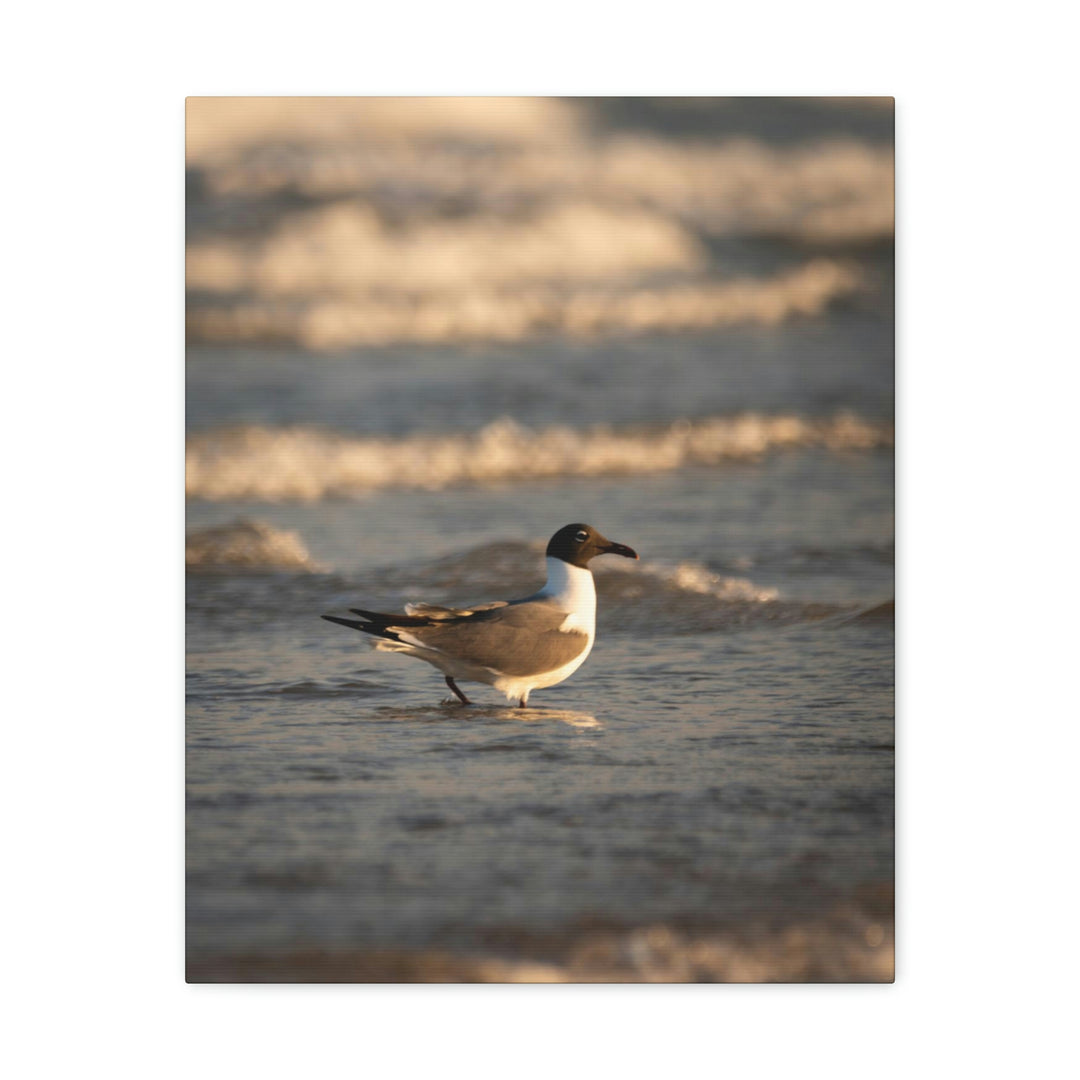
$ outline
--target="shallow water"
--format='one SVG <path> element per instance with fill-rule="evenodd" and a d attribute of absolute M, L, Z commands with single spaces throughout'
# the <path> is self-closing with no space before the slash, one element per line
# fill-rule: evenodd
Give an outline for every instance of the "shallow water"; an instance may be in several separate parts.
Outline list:
<path fill-rule="evenodd" d="M 831 959 L 855 942 L 858 956 L 805 977 L 890 978 L 893 833 L 893 466 L 891 449 L 845 454 L 816 449 L 770 452 L 759 460 L 645 475 L 374 492 L 361 498 L 304 502 L 190 502 L 192 532 L 248 518 L 300 537 L 315 569 L 254 571 L 219 565 L 188 576 L 188 942 L 194 978 L 328 979 L 327 958 L 353 957 L 341 978 L 637 978 L 652 961 L 630 962 L 635 932 L 686 934 L 656 977 L 803 977 L 788 963 L 792 926 Z M 533 695 L 529 710 L 513 710 L 489 687 L 465 686 L 476 707 L 452 706 L 438 672 L 414 660 L 370 652 L 366 638 L 317 618 L 355 605 L 397 611 L 410 599 L 457 603 L 526 595 L 543 579 L 542 539 L 568 520 L 587 520 L 642 552 L 640 565 L 609 557 L 594 563 L 599 591 L 598 642 L 585 666 L 564 684 Z M 430 966 L 442 955 L 518 963 L 544 958 L 547 967 L 474 972 Z M 725 962 L 679 974 L 710 934 L 726 944 Z M 781 951 L 746 967 L 747 936 Z M 370 960 L 380 948 L 415 958 L 415 970 Z M 605 933 L 615 942 L 599 960 L 593 955 Z"/>
<path fill-rule="evenodd" d="M 468 948 L 484 930 L 551 929 L 588 917 L 627 923 L 816 913 L 868 883 L 890 880 L 892 807 L 891 627 L 826 620 L 814 625 L 670 639 L 609 632 L 578 679 L 539 697 L 550 704 L 521 711 L 488 702 L 469 709 L 440 703 L 442 684 L 422 669 L 357 657 L 353 640 L 332 644 L 321 631 L 266 633 L 257 653 L 218 645 L 206 674 L 192 680 L 189 708 L 189 914 L 193 948 L 241 950 L 321 945 Z"/>

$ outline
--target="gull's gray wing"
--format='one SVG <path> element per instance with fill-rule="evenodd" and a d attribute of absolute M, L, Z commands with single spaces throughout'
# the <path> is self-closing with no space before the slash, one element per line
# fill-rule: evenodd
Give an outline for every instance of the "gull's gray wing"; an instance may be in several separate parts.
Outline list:
<path fill-rule="evenodd" d="M 466 617 L 479 612 L 507 606 L 508 601 L 495 601 L 485 604 L 475 605 L 465 608 L 454 608 L 419 602 L 405 604 L 405 611 L 410 616 L 423 616 L 429 619 L 437 621 Z"/>
<path fill-rule="evenodd" d="M 579 631 L 564 632 L 559 629 L 568 615 L 546 599 L 530 599 L 486 610 L 477 610 L 465 617 L 439 620 L 428 626 L 403 628 L 401 633 L 422 645 L 478 666 L 491 668 L 512 676 L 527 676 L 555 670 L 573 661 L 588 645 L 588 635 Z"/>

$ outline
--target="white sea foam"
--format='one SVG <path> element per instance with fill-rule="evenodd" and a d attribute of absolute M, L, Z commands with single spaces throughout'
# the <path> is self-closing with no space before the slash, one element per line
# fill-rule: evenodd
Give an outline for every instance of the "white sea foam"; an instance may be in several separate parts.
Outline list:
<path fill-rule="evenodd" d="M 661 563 L 645 563 L 624 566 L 613 562 L 595 566 L 593 570 L 603 575 L 622 574 L 638 574 L 655 580 L 667 587 L 681 592 L 712 597 L 727 601 L 745 601 L 764 603 L 776 600 L 780 594 L 776 588 L 762 588 L 747 579 L 728 577 L 715 573 L 702 564 L 690 561 L 685 561 L 674 565 L 665 565 Z"/>
<path fill-rule="evenodd" d="M 873 275 L 835 257 L 796 260 L 805 244 L 858 245 L 891 239 L 893 232 L 893 153 L 890 145 L 829 137 L 780 146 L 753 138 L 684 138 L 622 132 L 598 135 L 586 105 L 563 99 L 195 99 L 188 102 L 188 162 L 192 177 L 187 255 L 189 340 L 211 342 L 295 342 L 315 351 L 403 342 L 516 341 L 551 333 L 577 337 L 776 323 L 810 313 L 876 284 Z M 711 251 L 716 239 L 789 241 L 787 264 L 741 265 Z"/>
<path fill-rule="evenodd" d="M 403 438 L 359 437 L 304 427 L 248 426 L 195 433 L 187 438 L 186 487 L 188 497 L 205 499 L 310 500 L 396 488 L 437 490 L 456 485 L 665 472 L 687 466 L 715 466 L 725 462 L 751 460 L 774 450 L 820 447 L 840 451 L 863 451 L 892 446 L 893 429 L 890 423 L 869 421 L 845 412 L 827 419 L 750 413 L 699 420 L 680 420 L 662 428 L 629 428 L 608 426 L 527 428 L 508 418 L 493 422 L 476 432 L 409 436 Z"/>
<path fill-rule="evenodd" d="M 192 531 L 186 538 L 186 567 L 193 570 L 278 569 L 312 572 L 321 569 L 311 557 L 302 539 L 295 532 L 276 529 L 262 522 L 252 521 L 239 521 L 235 523 Z"/>
<path fill-rule="evenodd" d="M 646 206 L 719 234 L 786 236 L 802 239 L 863 240 L 893 235 L 893 149 L 847 138 L 817 138 L 784 147 L 753 138 L 679 139 L 627 133 L 599 139 L 590 134 L 580 106 L 564 99 L 198 99 L 188 103 L 188 161 L 215 195 L 232 199 L 298 192 L 310 200 L 332 200 L 357 193 L 392 204 L 398 216 L 445 203 L 486 213 L 505 213 L 542 201 L 553 205 L 569 196 L 596 205 Z"/>
<path fill-rule="evenodd" d="M 690 931 L 658 922 L 630 928 L 602 925 L 584 930 L 555 929 L 539 934 L 532 926 L 501 928 L 500 955 L 457 954 L 434 950 L 310 950 L 256 957 L 226 954 L 195 961 L 189 968 L 189 978 L 197 982 L 413 982 L 568 983 L 696 983 L 839 982 L 888 983 L 894 979 L 895 949 L 892 913 L 870 912 L 839 904 L 826 915 L 770 926 L 763 924 Z M 543 943 L 540 957 L 536 957 L 538 937 Z"/>
<path fill-rule="evenodd" d="M 523 248 L 510 229 L 502 246 L 481 244 L 463 262 L 489 254 L 488 269 L 477 281 L 451 288 L 385 290 L 378 288 L 316 290 L 290 276 L 314 255 L 297 252 L 294 261 L 277 250 L 265 255 L 239 255 L 226 244 L 189 253 L 190 284 L 202 289 L 217 281 L 228 299 L 189 303 L 187 323 L 189 339 L 224 343 L 295 342 L 319 351 L 402 342 L 513 341 L 554 333 L 577 339 L 659 332 L 689 331 L 738 325 L 776 325 L 796 316 L 813 316 L 864 288 L 863 274 L 849 262 L 821 257 L 764 278 L 695 278 L 663 284 L 530 280 L 516 288 L 497 285 L 490 273 L 506 263 L 507 253 Z M 693 245 L 671 235 L 648 255 L 662 271 L 666 260 L 693 259 Z M 319 279 L 352 273 L 355 257 L 329 249 Z M 536 263 L 557 263 L 575 250 L 574 244 L 561 250 L 549 240 L 537 246 Z M 264 290 L 245 291 L 245 285 L 265 275 L 273 289 L 296 289 L 299 295 L 268 295 Z M 605 259 L 582 260 L 574 274 L 596 272 Z M 417 255 L 415 265 L 426 267 L 429 276 L 442 261 Z M 521 274 L 538 272 L 536 264 Z"/>

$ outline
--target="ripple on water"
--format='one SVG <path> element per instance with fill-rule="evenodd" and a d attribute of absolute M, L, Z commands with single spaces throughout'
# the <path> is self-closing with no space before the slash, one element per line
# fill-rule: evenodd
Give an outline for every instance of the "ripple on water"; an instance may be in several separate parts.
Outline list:
<path fill-rule="evenodd" d="M 312 680 L 285 682 L 249 683 L 237 685 L 233 681 L 214 678 L 212 685 L 205 690 L 187 693 L 187 700 L 191 702 L 227 700 L 270 700 L 281 697 L 321 700 L 344 698 L 370 698 L 385 693 L 388 688 L 383 684 L 360 680 L 350 680 L 342 682 L 327 682 Z"/>

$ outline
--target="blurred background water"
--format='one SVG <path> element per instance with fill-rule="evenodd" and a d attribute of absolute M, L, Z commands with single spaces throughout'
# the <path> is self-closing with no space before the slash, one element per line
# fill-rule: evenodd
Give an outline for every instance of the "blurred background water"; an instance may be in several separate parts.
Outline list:
<path fill-rule="evenodd" d="M 891 99 L 190 99 L 188 103 L 187 838 L 189 979 L 274 980 L 889 980 L 893 965 L 893 119 Z M 528 594 L 541 582 L 546 537 L 579 519 L 638 549 L 642 563 L 598 560 L 598 646 L 578 674 L 512 711 L 489 689 L 467 688 L 477 707 L 449 706 L 439 673 L 412 660 L 370 653 L 365 639 L 317 618 L 353 606 L 394 609 L 411 600 L 466 602 Z"/>

